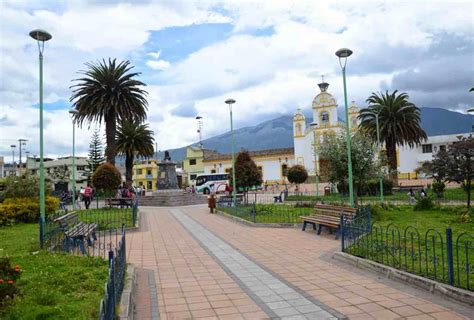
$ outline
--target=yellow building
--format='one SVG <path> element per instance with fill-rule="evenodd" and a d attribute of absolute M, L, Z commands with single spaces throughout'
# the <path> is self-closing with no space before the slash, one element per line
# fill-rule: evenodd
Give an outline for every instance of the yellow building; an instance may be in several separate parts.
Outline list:
<path fill-rule="evenodd" d="M 189 146 L 186 150 L 186 157 L 183 161 L 183 169 L 186 174 L 187 180 L 187 185 L 193 185 L 197 176 L 204 173 L 204 167 L 203 160 L 208 157 L 218 154 L 220 154 L 215 151 L 210 150 L 201 148 L 202 147 Z"/>
<path fill-rule="evenodd" d="M 157 160 L 144 160 L 138 162 L 134 164 L 133 169 L 133 185 L 138 186 L 143 188 L 147 191 L 156 191 L 156 182 L 158 171 Z"/>
<path fill-rule="evenodd" d="M 294 152 L 293 148 L 283 148 L 279 149 L 271 149 L 254 151 L 250 151 L 249 154 L 261 172 L 264 184 L 285 183 L 286 172 L 295 162 Z M 220 173 L 229 173 L 232 166 L 232 159 L 231 154 L 224 154 L 214 153 L 214 154 L 206 156 L 203 161 L 205 174 Z"/>

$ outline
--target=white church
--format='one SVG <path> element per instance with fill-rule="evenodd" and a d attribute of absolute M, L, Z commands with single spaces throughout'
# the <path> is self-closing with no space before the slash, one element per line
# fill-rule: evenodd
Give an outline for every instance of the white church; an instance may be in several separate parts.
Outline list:
<path fill-rule="evenodd" d="M 338 105 L 336 99 L 327 90 L 330 84 L 323 82 L 318 84 L 321 92 L 314 98 L 312 104 L 313 120 L 308 127 L 306 124 L 306 117 L 299 108 L 293 116 L 293 127 L 295 162 L 305 167 L 310 175 L 319 174 L 320 166 L 319 156 L 316 151 L 318 145 L 323 143 L 326 136 L 338 134 L 345 131 L 345 121 L 339 120 L 337 109 Z M 357 130 L 359 122 L 357 118 L 359 114 L 359 109 L 353 100 L 349 110 L 349 121 L 351 130 Z"/>

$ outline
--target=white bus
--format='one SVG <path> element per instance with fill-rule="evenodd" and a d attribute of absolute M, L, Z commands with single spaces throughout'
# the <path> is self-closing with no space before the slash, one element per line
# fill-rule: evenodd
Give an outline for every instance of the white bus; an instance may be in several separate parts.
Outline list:
<path fill-rule="evenodd" d="M 201 193 L 207 194 L 214 193 L 221 193 L 225 192 L 229 177 L 227 173 L 216 173 L 212 174 L 199 175 L 196 179 L 196 192 Z"/>

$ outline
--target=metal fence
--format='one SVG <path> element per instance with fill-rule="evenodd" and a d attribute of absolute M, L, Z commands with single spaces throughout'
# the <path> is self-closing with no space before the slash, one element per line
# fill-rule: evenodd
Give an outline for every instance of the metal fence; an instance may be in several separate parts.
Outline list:
<path fill-rule="evenodd" d="M 119 246 L 122 225 L 128 228 L 137 226 L 138 214 L 138 206 L 135 202 L 132 208 L 107 208 L 107 207 L 96 209 L 68 211 L 69 210 L 60 210 L 55 213 L 47 217 L 45 225 L 45 237 L 44 241 L 46 249 L 53 252 L 67 252 L 73 254 L 95 256 L 99 256 L 105 259 L 108 257 L 108 252 Z M 94 232 L 84 237 L 80 237 L 72 238 L 68 236 L 68 227 L 61 226 L 56 219 L 69 213 L 73 213 L 77 215 L 77 223 L 88 225 L 92 224 L 96 225 Z M 70 225 L 69 228 L 74 228 L 74 225 Z"/>
<path fill-rule="evenodd" d="M 250 197 L 238 202 L 236 206 L 233 206 L 232 202 L 227 200 L 223 201 L 220 198 L 217 202 L 217 206 L 219 210 L 229 214 L 254 223 L 300 223 L 301 221 L 300 216 L 307 216 L 313 213 L 314 203 L 309 202 L 296 204 L 294 203 L 289 204 L 283 203 L 271 203 L 273 202 L 261 203 L 255 202 L 254 198 Z"/>
<path fill-rule="evenodd" d="M 443 232 L 432 228 L 420 233 L 416 227 L 409 226 L 402 229 L 392 224 L 382 226 L 376 223 L 371 224 L 369 211 L 368 215 L 362 215 L 351 221 L 341 219 L 342 231 L 341 244 L 343 252 L 367 259 L 398 269 L 468 290 L 474 290 L 474 235 L 465 232 L 453 236 L 452 228 L 448 228 Z"/>
<path fill-rule="evenodd" d="M 105 285 L 105 289 L 104 298 L 100 301 L 99 320 L 111 320 L 116 319 L 116 306 L 119 304 L 124 286 L 126 270 L 126 258 L 125 227 L 123 224 L 121 231 L 121 238 L 118 246 L 113 250 L 109 250 L 108 254 L 109 264 L 109 271 L 107 283 Z"/>

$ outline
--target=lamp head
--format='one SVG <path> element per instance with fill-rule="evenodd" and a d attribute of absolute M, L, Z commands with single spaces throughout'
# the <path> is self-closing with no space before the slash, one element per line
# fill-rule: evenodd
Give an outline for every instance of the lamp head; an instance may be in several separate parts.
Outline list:
<path fill-rule="evenodd" d="M 42 41 L 44 42 L 49 40 L 53 37 L 47 31 L 39 29 L 38 29 L 31 31 L 29 34 L 32 38 L 38 41 Z"/>
<path fill-rule="evenodd" d="M 72 109 L 68 111 L 70 113 L 68 114 L 74 115 L 78 114 L 78 111 L 74 109 Z"/>
<path fill-rule="evenodd" d="M 202 119 L 202 116 L 196 116 L 197 121 L 198 120 Z"/>
<path fill-rule="evenodd" d="M 316 128 L 318 125 L 318 123 L 316 122 L 311 122 L 310 125 L 311 127 Z"/>
<path fill-rule="evenodd" d="M 347 48 L 342 48 L 338 50 L 337 50 L 335 54 L 337 56 L 340 58 L 346 58 L 353 54 L 352 50 L 351 50 Z"/>
<path fill-rule="evenodd" d="M 236 101 L 234 99 L 230 98 L 226 100 L 225 103 L 228 104 L 234 104 Z"/>

